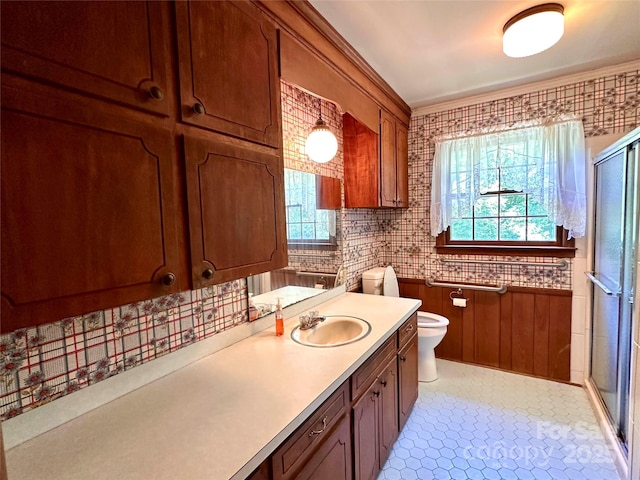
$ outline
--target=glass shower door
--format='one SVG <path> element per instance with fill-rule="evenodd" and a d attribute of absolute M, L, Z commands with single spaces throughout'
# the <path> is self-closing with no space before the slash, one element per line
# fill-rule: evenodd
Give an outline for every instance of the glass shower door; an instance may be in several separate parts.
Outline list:
<path fill-rule="evenodd" d="M 625 149 L 617 152 L 596 165 L 595 235 L 594 239 L 593 274 L 588 274 L 594 285 L 593 292 L 591 372 L 592 378 L 611 417 L 612 422 L 624 443 L 626 436 L 626 396 L 623 391 L 629 386 L 623 366 L 627 363 L 630 350 L 629 334 L 624 331 L 628 328 L 622 314 L 622 304 L 621 299 L 624 262 L 626 185 L 627 157 Z"/>

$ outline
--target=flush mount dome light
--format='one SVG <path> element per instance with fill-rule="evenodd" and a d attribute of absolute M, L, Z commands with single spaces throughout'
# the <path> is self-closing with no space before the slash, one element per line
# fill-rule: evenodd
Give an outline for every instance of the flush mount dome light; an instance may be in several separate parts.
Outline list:
<path fill-rule="evenodd" d="M 555 3 L 548 3 L 530 8 L 521 12 L 509 20 L 503 27 L 503 51 L 507 56 L 518 58 L 537 54 L 549 48 L 559 41 L 564 32 L 564 9 L 562 5 Z"/>
<path fill-rule="evenodd" d="M 335 157 L 338 149 L 338 144 L 337 139 L 321 116 L 321 102 L 320 105 L 320 112 L 318 120 L 307 138 L 305 144 L 305 151 L 311 160 L 318 163 L 326 163 Z"/>

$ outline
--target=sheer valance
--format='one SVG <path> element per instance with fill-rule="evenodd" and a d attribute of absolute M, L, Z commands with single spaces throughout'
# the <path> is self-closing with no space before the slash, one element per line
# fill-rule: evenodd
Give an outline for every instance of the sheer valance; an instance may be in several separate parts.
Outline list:
<path fill-rule="evenodd" d="M 504 189 L 528 193 L 545 209 L 551 221 L 569 231 L 569 238 L 584 236 L 586 227 L 586 209 L 585 144 L 582 122 L 577 119 L 567 119 L 549 124 L 543 124 L 460 138 L 444 139 L 437 142 L 433 164 L 430 219 L 432 236 L 436 236 L 447 229 L 453 220 L 469 216 L 475 203 L 481 194 L 496 190 L 498 185 Z"/>

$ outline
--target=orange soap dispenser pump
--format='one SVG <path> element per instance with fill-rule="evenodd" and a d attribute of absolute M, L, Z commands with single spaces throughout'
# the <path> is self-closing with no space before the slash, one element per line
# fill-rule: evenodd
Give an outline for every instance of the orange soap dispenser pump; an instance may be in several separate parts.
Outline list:
<path fill-rule="evenodd" d="M 284 318 L 282 309 L 281 304 L 281 300 L 278 296 L 277 301 L 275 315 L 275 324 L 276 336 L 282 336 L 284 333 Z"/>

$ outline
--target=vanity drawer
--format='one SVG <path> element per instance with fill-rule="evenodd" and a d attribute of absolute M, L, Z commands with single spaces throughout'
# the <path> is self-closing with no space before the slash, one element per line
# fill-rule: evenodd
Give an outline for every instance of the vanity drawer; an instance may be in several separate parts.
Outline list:
<path fill-rule="evenodd" d="M 365 393 L 377 376 L 381 373 L 391 357 L 396 355 L 397 351 L 397 335 L 395 332 L 391 336 L 352 376 L 351 393 L 351 401 L 355 400 L 364 393 Z"/>
<path fill-rule="evenodd" d="M 417 311 L 399 328 L 398 333 L 398 349 L 402 349 L 406 345 L 413 335 L 417 334 Z"/>
<path fill-rule="evenodd" d="M 330 433 L 334 426 L 339 422 L 349 406 L 348 389 L 349 381 L 347 381 L 316 410 L 303 425 L 298 428 L 276 451 L 272 457 L 273 480 L 295 479 L 298 472 L 306 463 L 308 459 L 316 452 L 319 446 Z"/>

